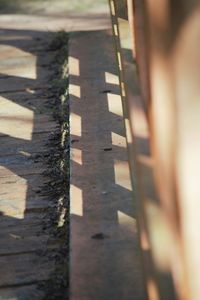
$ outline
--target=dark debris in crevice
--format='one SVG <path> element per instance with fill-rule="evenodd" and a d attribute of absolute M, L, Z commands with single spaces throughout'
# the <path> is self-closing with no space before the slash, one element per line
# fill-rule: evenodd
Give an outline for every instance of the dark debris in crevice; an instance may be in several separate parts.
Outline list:
<path fill-rule="evenodd" d="M 53 242 L 58 246 L 50 250 L 44 252 L 39 255 L 45 255 L 46 259 L 54 263 L 55 267 L 54 272 L 51 273 L 49 279 L 39 283 L 38 288 L 44 291 L 45 295 L 43 300 L 68 300 L 69 272 L 69 210 L 69 124 L 69 114 L 68 91 L 68 34 L 64 30 L 53 35 L 50 43 L 47 49 L 55 53 L 53 61 L 50 67 L 51 78 L 48 79 L 51 85 L 47 93 L 48 100 L 47 109 L 50 114 L 59 125 L 57 129 L 51 132 L 46 145 L 48 150 L 35 159 L 43 161 L 46 166 L 43 176 L 47 178 L 47 183 L 41 187 L 40 194 L 49 201 L 49 209 L 45 214 L 43 220 L 43 231 L 49 235 L 49 243 Z"/>

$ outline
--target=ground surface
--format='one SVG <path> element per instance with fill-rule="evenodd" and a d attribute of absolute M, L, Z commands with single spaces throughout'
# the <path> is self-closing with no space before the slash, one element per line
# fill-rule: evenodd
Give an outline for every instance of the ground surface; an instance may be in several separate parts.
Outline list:
<path fill-rule="evenodd" d="M 89 0 L 81 3 L 75 0 L 66 15 L 63 6 L 64 1 L 59 1 L 52 13 L 53 7 L 43 5 L 48 1 L 19 1 L 9 1 L 0 1 L 1 12 L 0 21 L 1 34 L 0 41 L 0 107 L 0 212 L 0 300 L 36 300 L 67 299 L 67 264 L 68 244 L 67 237 L 66 200 L 67 189 L 66 180 L 62 172 L 70 169 L 62 163 L 68 150 L 62 152 L 59 146 L 66 129 L 58 113 L 61 106 L 58 95 L 61 86 L 54 79 L 60 77 L 57 67 L 58 59 L 54 57 L 58 47 L 47 47 L 55 32 L 61 29 L 70 32 L 69 50 L 71 118 L 72 165 L 71 190 L 71 248 L 70 281 L 70 300 L 143 299 L 143 289 L 141 281 L 140 262 L 137 239 L 137 230 L 128 169 L 125 137 L 116 64 L 110 29 L 110 23 L 108 7 L 91 5 Z M 92 9 L 87 12 L 88 5 Z M 79 10 L 72 9 L 79 6 Z"/>

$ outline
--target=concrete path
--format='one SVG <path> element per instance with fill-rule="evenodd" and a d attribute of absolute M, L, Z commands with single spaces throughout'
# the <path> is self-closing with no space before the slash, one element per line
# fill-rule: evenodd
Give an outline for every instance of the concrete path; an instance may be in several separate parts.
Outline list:
<path fill-rule="evenodd" d="M 74 34 L 70 39 L 69 56 L 71 124 L 71 141 L 72 145 L 71 162 L 71 212 L 71 243 L 70 294 L 70 300 L 141 300 L 145 299 L 141 273 L 141 261 L 137 234 L 136 211 L 136 204 L 133 199 L 127 156 L 127 147 L 123 119 L 122 104 L 120 94 L 118 74 L 111 30 L 100 30 Z"/>

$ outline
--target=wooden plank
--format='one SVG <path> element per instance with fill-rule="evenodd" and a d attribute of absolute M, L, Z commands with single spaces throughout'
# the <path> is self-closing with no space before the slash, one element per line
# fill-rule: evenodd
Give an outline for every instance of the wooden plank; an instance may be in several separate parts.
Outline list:
<path fill-rule="evenodd" d="M 5 288 L 1 288 L 0 291 L 0 296 L 2 299 L 11 300 L 16 300 L 16 297 L 21 300 L 24 299 L 38 300 L 43 299 L 44 295 L 44 292 L 39 289 L 37 285 L 32 285 L 31 283 L 31 285 L 19 287 Z"/>
<path fill-rule="evenodd" d="M 33 237 L 35 236 L 37 237 L 44 234 L 42 230 L 41 221 L 42 220 L 35 220 L 35 222 L 33 222 L 33 219 L 31 222 L 23 221 L 22 223 L 22 220 L 16 219 L 13 218 L 13 222 L 10 222 L 10 226 L 6 226 L 5 222 L 3 227 L 2 225 L 2 229 L 0 233 L 0 236 L 2 240 L 8 239 L 13 236 L 13 241 L 15 237 L 20 239 L 21 238 L 22 240 L 31 236 Z M 17 227 L 16 225 L 17 223 Z"/>
<path fill-rule="evenodd" d="M 26 284 L 37 283 L 40 281 L 48 279 L 49 275 L 54 269 L 54 262 L 50 261 L 46 258 L 36 254 L 32 253 L 20 255 L 12 255 L 7 258 L 0 256 L 1 273 L 4 274 L 1 278 L 0 283 L 0 288 L 5 288 L 11 286 L 24 285 Z"/>
<path fill-rule="evenodd" d="M 24 236 L 19 234 L 11 233 L 10 232 L 9 236 L 5 236 L 3 239 L 1 236 L 0 247 L 0 256 L 5 257 L 5 260 L 9 260 L 9 256 L 17 255 L 21 255 L 22 256 L 25 252 L 26 254 L 31 253 L 36 253 L 46 255 L 48 254 L 48 251 L 50 251 L 59 247 L 58 243 L 55 242 L 57 241 L 50 240 L 48 235 L 42 235 L 38 236 L 35 234 L 36 235 Z"/>
<path fill-rule="evenodd" d="M 36 195 L 35 198 L 37 199 L 31 199 L 28 191 L 28 201 L 25 196 L 27 195 L 23 195 L 22 198 L 19 198 L 20 193 L 18 193 L 17 197 L 12 197 L 12 194 L 6 195 L 6 197 L 1 197 L 0 208 L 1 213 L 5 215 L 13 216 L 14 217 L 20 214 L 26 214 L 32 212 L 40 212 L 47 211 L 50 207 L 50 205 L 49 200 L 41 198 L 41 199 L 36 198 Z"/>
<path fill-rule="evenodd" d="M 4 167 L 0 167 L 0 178 L 4 177 L 5 178 L 10 178 L 12 181 L 12 177 L 23 177 L 27 175 L 36 174 L 41 174 L 46 170 L 44 166 L 40 164 L 34 165 L 34 166 L 29 162 L 25 164 L 23 165 L 25 166 L 15 164 L 14 166 L 12 165 L 11 164 L 9 169 L 9 165 L 7 165 Z"/>
<path fill-rule="evenodd" d="M 41 132 L 35 133 L 33 133 L 32 141 L 27 141 L 23 139 L 17 138 L 12 137 L 5 135 L 0 136 L 1 147 L 0 148 L 0 156 L 4 156 L 6 152 L 6 156 L 11 155 L 19 154 L 24 155 L 37 154 L 45 152 L 48 148 L 47 147 L 48 137 L 53 131 L 53 127 L 51 131 L 50 132 L 48 127 L 46 127 L 46 132 L 45 130 L 41 130 Z"/>
<path fill-rule="evenodd" d="M 53 223 L 49 209 L 56 199 L 52 199 L 52 193 L 44 190 L 44 186 L 48 184 L 49 179 L 47 175 L 43 175 L 43 171 L 47 170 L 46 159 L 52 149 L 50 138 L 60 131 L 60 124 L 54 121 L 53 114 L 55 107 L 55 99 L 50 99 L 52 92 L 49 88 L 52 84 L 49 78 L 52 74 L 50 66 L 55 55 L 55 51 L 47 51 L 48 44 L 53 37 L 43 26 L 42 18 L 38 17 L 41 23 L 37 30 L 34 26 L 37 22 L 38 16 L 32 22 L 28 16 L 16 15 L 11 17 L 2 15 L 0 21 L 1 25 L 0 48 L 0 89 L 1 93 L 0 104 L 0 194 L 0 299 L 19 300 L 42 300 L 45 295 L 37 287 L 38 282 L 48 279 L 51 273 L 55 271 L 55 263 L 60 252 L 61 244 L 60 237 L 51 238 L 50 233 L 46 226 Z M 54 18 L 56 28 L 57 21 L 63 23 L 58 17 Z M 30 24 L 32 30 L 27 29 Z"/>

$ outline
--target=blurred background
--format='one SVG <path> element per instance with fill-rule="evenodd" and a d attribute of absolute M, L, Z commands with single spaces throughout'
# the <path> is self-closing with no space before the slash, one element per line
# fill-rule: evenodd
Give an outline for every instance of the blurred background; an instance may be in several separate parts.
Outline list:
<path fill-rule="evenodd" d="M 33 14 L 35 13 L 43 15 L 48 14 L 57 14 L 76 11 L 77 12 L 94 11 L 98 9 L 99 13 L 105 11 L 107 7 L 107 0 L 100 0 L 96 1 L 90 0 L 84 0 L 80 1 L 74 0 L 73 1 L 67 0 L 60 0 L 56 1 L 52 0 L 0 0 L 0 14 L 7 13 L 20 13 Z"/>

